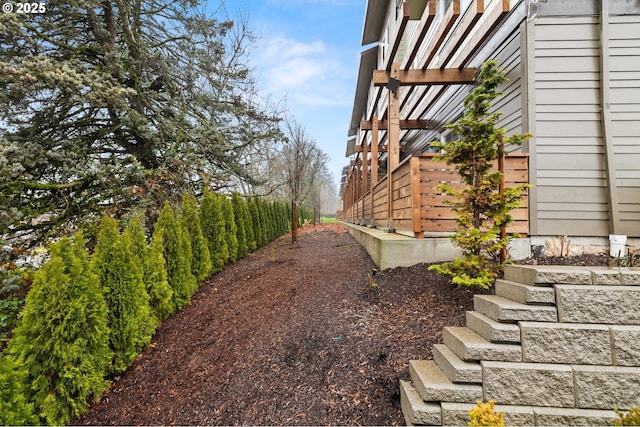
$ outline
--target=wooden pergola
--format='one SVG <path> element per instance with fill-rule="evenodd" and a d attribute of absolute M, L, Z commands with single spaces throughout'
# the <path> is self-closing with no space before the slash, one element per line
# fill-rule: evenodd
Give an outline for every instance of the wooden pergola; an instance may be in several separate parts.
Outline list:
<path fill-rule="evenodd" d="M 455 185 L 459 180 L 457 173 L 448 166 L 431 162 L 433 155 L 418 155 L 401 161 L 401 130 L 428 129 L 435 125 L 423 118 L 449 85 L 463 85 L 475 83 L 476 68 L 463 67 L 489 34 L 509 12 L 509 0 L 500 0 L 492 3 L 490 10 L 485 10 L 483 0 L 474 0 L 454 30 L 453 26 L 460 14 L 460 0 L 454 0 L 427 41 L 426 37 L 435 19 L 435 0 L 424 1 L 405 1 L 402 6 L 402 13 L 397 17 L 395 27 L 398 31 L 391 37 L 389 54 L 382 69 L 374 69 L 370 84 L 374 89 L 372 104 L 365 117 L 359 124 L 361 144 L 354 146 L 355 160 L 352 161 L 343 190 L 343 219 L 357 223 L 412 232 L 415 237 L 423 237 L 426 231 L 453 231 L 452 215 L 445 212 L 447 208 L 428 185 L 432 187 L 441 182 L 449 182 Z M 526 154 L 508 157 L 506 170 L 519 171 L 506 174 L 507 185 L 527 182 Z M 409 41 L 404 59 L 401 63 L 393 62 L 409 19 L 419 19 L 416 35 Z M 524 213 L 511 230 L 527 234 L 526 208 Z M 386 90 L 387 107 L 382 119 L 377 116 L 378 105 Z M 378 175 L 379 164 L 382 153 L 386 154 L 386 175 Z M 417 68 L 415 60 L 426 42 L 427 50 Z M 386 131 L 386 145 L 380 146 L 380 131 Z M 448 43 L 436 57 L 449 33 L 454 41 Z M 435 181 L 429 176 L 437 171 L 440 180 Z M 483 14 L 488 15 L 481 25 L 476 25 Z M 417 117 L 400 119 L 400 111 L 405 111 L 405 117 Z M 408 88 L 401 96 L 400 87 Z M 416 91 L 422 91 L 418 96 L 410 96 Z M 370 144 L 366 136 L 371 131 Z M 431 212 L 438 212 L 434 217 Z"/>

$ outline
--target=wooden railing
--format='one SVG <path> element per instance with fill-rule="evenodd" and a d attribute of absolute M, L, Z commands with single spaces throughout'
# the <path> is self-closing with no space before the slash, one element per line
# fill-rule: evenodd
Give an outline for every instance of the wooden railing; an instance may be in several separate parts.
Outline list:
<path fill-rule="evenodd" d="M 343 194 L 350 194 L 353 201 L 349 207 L 345 205 L 340 217 L 347 222 L 378 227 L 390 227 L 398 231 L 413 233 L 414 237 L 423 237 L 425 232 L 453 232 L 456 227 L 455 216 L 450 207 L 443 202 L 448 198 L 436 189 L 437 184 L 448 184 L 461 189 L 464 185 L 455 167 L 442 162 L 433 160 L 437 154 L 422 154 L 405 160 L 391 174 L 392 189 L 391 193 L 391 210 L 389 206 L 389 193 L 387 185 L 388 177 L 384 177 L 369 191 L 362 195 L 355 193 L 355 182 L 348 182 Z M 528 155 L 524 153 L 509 154 L 505 159 L 505 182 L 507 187 L 528 183 Z M 525 235 L 529 233 L 528 211 L 528 201 L 526 196 L 520 207 L 511 212 L 514 222 L 507 228 L 507 232 Z"/>

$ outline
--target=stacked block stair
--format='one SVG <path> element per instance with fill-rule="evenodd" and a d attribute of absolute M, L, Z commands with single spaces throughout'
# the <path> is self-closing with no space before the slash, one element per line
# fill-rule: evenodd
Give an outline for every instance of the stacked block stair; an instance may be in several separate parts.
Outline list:
<path fill-rule="evenodd" d="M 504 279 L 496 281 L 495 295 L 474 295 L 474 311 L 466 312 L 466 327 L 444 327 L 442 344 L 433 346 L 433 360 L 414 360 L 409 362 L 410 381 L 400 381 L 402 411 L 408 425 L 467 425 L 469 411 L 479 401 L 496 400 L 496 411 L 504 412 L 507 425 L 609 425 L 616 416 L 614 408 L 625 410 L 640 404 L 640 270 L 597 267 L 532 266 L 506 266 Z"/>

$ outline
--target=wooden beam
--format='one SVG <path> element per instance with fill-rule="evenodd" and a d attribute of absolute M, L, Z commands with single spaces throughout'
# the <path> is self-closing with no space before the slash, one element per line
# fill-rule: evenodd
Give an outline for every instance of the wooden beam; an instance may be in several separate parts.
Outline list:
<path fill-rule="evenodd" d="M 461 67 L 468 62 L 471 58 L 480 48 L 484 43 L 485 40 L 507 15 L 510 10 L 510 0 L 498 0 L 493 2 L 485 12 L 483 19 L 479 26 L 474 29 L 470 36 L 461 47 L 452 57 L 452 63 L 447 66 L 452 67 Z M 445 62 L 443 65 L 447 65 Z"/>
<path fill-rule="evenodd" d="M 444 67 L 449 61 L 458 51 L 460 47 L 465 41 L 467 37 L 484 12 L 485 8 L 485 0 L 474 0 L 467 10 L 461 21 L 452 34 L 449 40 L 451 40 L 440 53 L 438 62 Z"/>
<path fill-rule="evenodd" d="M 453 0 L 450 6 L 430 40 L 426 49 L 426 57 L 423 63 L 422 69 L 427 69 L 441 46 L 460 13 L 460 0 Z"/>
<path fill-rule="evenodd" d="M 409 54 L 403 62 L 401 68 L 405 69 L 409 69 L 412 63 L 417 55 L 430 27 L 436 16 L 436 0 L 429 0 L 421 17 L 417 30 L 417 37 L 414 37 L 407 49 Z"/>
<path fill-rule="evenodd" d="M 400 120 L 400 129 L 404 130 L 413 129 L 428 129 L 431 123 L 430 121 L 422 119 L 414 119 L 412 120 Z M 365 130 L 372 130 L 373 125 L 372 121 L 367 121 L 363 120 L 360 124 L 360 129 L 364 131 Z M 388 130 L 388 120 L 382 120 L 378 122 L 379 130 Z M 356 146 L 356 150 L 360 146 Z"/>
<path fill-rule="evenodd" d="M 399 124 L 400 120 L 399 102 L 398 91 L 394 94 L 390 89 L 388 92 L 388 127 L 387 140 L 389 162 L 388 167 L 389 173 L 398 166 L 400 159 L 400 146 L 399 142 L 400 132 L 400 128 Z M 398 79 L 400 75 L 399 64 L 395 62 L 390 73 L 390 77 Z"/>
<path fill-rule="evenodd" d="M 371 189 L 377 184 L 378 180 L 378 161 L 379 143 L 378 120 L 377 115 L 374 114 L 372 121 L 372 129 L 371 152 Z M 373 206 L 373 196 L 372 199 L 372 208 Z"/>
<path fill-rule="evenodd" d="M 449 68 L 441 69 L 438 68 L 434 69 L 425 69 L 399 70 L 396 77 L 400 82 L 400 86 L 427 85 L 437 85 L 464 84 L 473 83 L 475 80 L 476 68 Z M 374 70 L 373 81 L 374 86 L 384 86 L 388 83 L 391 76 L 391 72 L 384 70 Z"/>
<path fill-rule="evenodd" d="M 394 61 L 402 39 L 405 30 L 408 22 L 410 18 L 410 6 L 409 2 L 404 2 L 402 6 L 402 14 L 396 19 L 396 23 L 395 28 L 397 29 L 390 44 L 390 50 L 386 59 L 387 64 L 386 66 L 386 70 L 391 70 L 392 64 Z"/>

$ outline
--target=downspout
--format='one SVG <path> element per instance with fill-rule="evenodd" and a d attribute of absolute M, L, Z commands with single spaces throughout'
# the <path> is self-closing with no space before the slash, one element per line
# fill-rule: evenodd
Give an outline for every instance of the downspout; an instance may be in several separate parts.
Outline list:
<path fill-rule="evenodd" d="M 601 117 L 601 126 L 604 149 L 605 168 L 607 184 L 607 191 L 609 211 L 609 233 L 615 235 L 620 234 L 620 223 L 619 204 L 616 180 L 616 168 L 615 164 L 613 139 L 611 131 L 610 91 L 609 28 L 609 0 L 601 0 L 600 21 L 600 71 Z"/>

